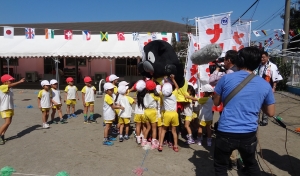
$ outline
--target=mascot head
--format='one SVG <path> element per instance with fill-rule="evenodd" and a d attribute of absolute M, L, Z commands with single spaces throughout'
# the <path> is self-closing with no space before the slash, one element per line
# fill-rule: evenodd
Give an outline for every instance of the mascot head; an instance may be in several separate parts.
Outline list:
<path fill-rule="evenodd" d="M 150 42 L 145 46 L 144 47 L 144 51 L 143 60 L 138 65 L 138 69 L 140 74 L 149 78 L 160 79 L 158 78 L 162 78 L 165 76 L 169 76 L 173 73 L 175 75 L 175 79 L 180 88 L 184 83 L 184 69 L 182 64 L 178 58 L 173 48 L 168 42 L 161 40 L 155 40 L 151 42 Z"/>

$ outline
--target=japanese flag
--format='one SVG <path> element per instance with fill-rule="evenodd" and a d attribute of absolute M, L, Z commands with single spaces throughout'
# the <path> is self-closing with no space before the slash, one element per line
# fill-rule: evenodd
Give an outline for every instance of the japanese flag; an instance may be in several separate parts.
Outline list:
<path fill-rule="evenodd" d="M 258 31 L 254 30 L 253 31 L 254 35 L 257 37 L 261 36 L 260 35 Z"/>
<path fill-rule="evenodd" d="M 14 36 L 14 28 L 12 27 L 4 27 L 4 31 L 3 29 L 4 33 L 4 35 L 3 33 L 4 38 L 8 38 L 12 39 Z"/>

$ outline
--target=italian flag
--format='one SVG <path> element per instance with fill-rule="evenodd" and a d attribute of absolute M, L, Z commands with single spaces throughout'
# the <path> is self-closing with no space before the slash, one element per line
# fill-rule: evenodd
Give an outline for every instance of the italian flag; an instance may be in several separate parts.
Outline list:
<path fill-rule="evenodd" d="M 167 34 L 167 32 L 161 32 L 162 40 L 167 41 L 168 41 Z"/>
<path fill-rule="evenodd" d="M 47 39 L 51 39 L 49 38 L 54 39 L 54 30 L 52 29 L 45 29 L 45 38 Z"/>

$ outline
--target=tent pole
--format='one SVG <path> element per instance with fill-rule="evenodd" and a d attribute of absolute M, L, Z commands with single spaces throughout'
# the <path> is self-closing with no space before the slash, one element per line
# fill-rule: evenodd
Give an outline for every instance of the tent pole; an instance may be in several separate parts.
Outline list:
<path fill-rule="evenodd" d="M 55 77 L 58 83 L 58 90 L 59 88 L 59 81 L 60 83 L 59 77 L 58 64 L 60 62 L 58 58 L 53 58 L 55 59 L 51 58 L 53 59 L 55 64 L 56 76 Z"/>
<path fill-rule="evenodd" d="M 112 59 L 110 57 L 110 69 L 112 75 Z"/>
<path fill-rule="evenodd" d="M 7 74 L 9 74 L 9 62 L 10 58 L 6 58 L 7 62 L 7 71 L 8 69 Z"/>

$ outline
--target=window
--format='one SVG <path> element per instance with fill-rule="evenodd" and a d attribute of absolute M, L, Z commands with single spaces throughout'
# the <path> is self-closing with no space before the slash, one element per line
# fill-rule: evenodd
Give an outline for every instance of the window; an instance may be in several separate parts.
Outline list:
<path fill-rule="evenodd" d="M 124 76 L 138 76 L 137 65 L 137 59 L 135 58 L 120 58 L 115 60 L 115 69 L 116 75 L 123 77 Z"/>
<path fill-rule="evenodd" d="M 76 58 L 66 58 L 66 66 L 75 66 L 76 60 Z M 78 66 L 86 66 L 86 59 L 78 58 L 77 57 Z"/>
<path fill-rule="evenodd" d="M 10 58 L 9 61 L 9 65 L 12 66 L 18 66 L 19 65 L 18 62 L 18 58 Z M 7 66 L 7 60 L 4 58 L 2 58 L 3 62 L 3 66 Z"/>

